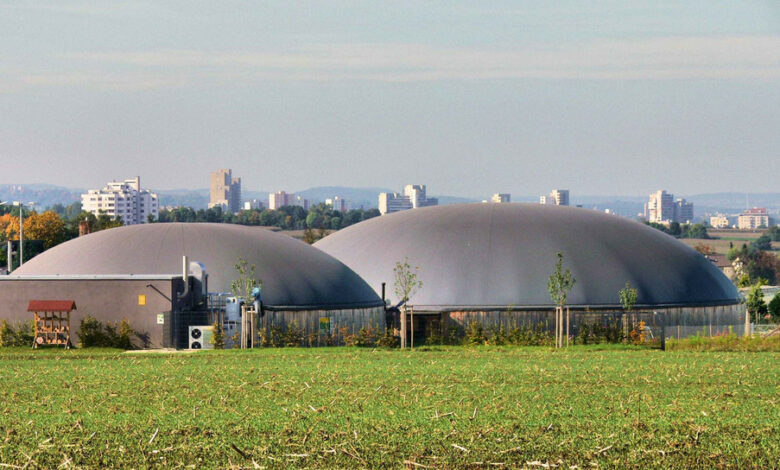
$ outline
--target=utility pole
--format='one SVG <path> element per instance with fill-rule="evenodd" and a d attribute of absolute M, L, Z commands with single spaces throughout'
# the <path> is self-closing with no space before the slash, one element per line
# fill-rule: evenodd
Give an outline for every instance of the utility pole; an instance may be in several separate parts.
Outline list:
<path fill-rule="evenodd" d="M 23 240 L 23 202 L 18 203 L 20 209 L 19 224 L 19 242 L 20 240 L 19 249 L 20 258 L 19 267 L 21 267 L 24 261 L 23 250 L 23 245 L 24 247 Z"/>

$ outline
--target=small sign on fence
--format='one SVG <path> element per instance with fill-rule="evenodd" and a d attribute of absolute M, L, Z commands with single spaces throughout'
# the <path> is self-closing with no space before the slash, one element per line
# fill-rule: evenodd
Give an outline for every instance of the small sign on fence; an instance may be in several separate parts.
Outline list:
<path fill-rule="evenodd" d="M 319 327 L 320 325 L 319 330 L 320 334 L 325 335 L 330 335 L 332 330 L 331 331 L 332 325 L 331 318 L 329 317 L 321 317 L 320 320 Z"/>

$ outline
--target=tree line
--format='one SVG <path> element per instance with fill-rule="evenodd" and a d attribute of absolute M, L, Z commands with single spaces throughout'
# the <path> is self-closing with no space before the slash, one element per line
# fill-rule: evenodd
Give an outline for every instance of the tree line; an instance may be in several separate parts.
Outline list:
<path fill-rule="evenodd" d="M 694 224 L 681 224 L 678 222 L 672 222 L 668 225 L 646 221 L 645 219 L 644 223 L 649 226 L 657 229 L 677 238 L 687 238 L 708 239 L 712 238 L 708 234 L 706 225 L 702 223 Z"/>
<path fill-rule="evenodd" d="M 183 222 L 197 222 L 228 223 L 253 226 L 266 226 L 277 227 L 284 230 L 305 230 L 310 243 L 324 236 L 328 230 L 337 230 L 380 215 L 378 209 L 339 211 L 334 211 L 330 205 L 318 204 L 307 210 L 298 206 L 287 206 L 274 210 L 243 210 L 235 214 L 224 211 L 219 207 L 196 210 L 190 207 L 181 207 L 170 210 L 161 210 L 157 219 L 151 216 L 146 221 L 152 223 Z M 81 223 L 89 233 L 124 225 L 121 217 L 111 217 L 105 214 L 95 215 L 82 209 L 80 201 L 67 206 L 56 204 L 42 212 L 25 207 L 23 213 L 24 251 L 25 261 L 46 250 L 78 236 Z M 20 207 L 2 205 L 0 209 L 0 267 L 8 266 L 6 244 L 9 240 L 13 242 L 13 268 L 18 267 L 19 219 Z"/>
<path fill-rule="evenodd" d="M 220 207 L 196 210 L 190 207 L 180 207 L 169 210 L 161 210 L 156 221 L 151 215 L 148 221 L 157 223 L 178 222 L 196 222 L 229 223 L 252 226 L 262 226 L 277 227 L 284 230 L 299 230 L 312 229 L 337 230 L 380 215 L 378 209 L 355 209 L 347 211 L 334 211 L 330 205 L 319 204 L 311 207 L 307 210 L 299 206 L 283 206 L 276 210 L 267 209 L 263 210 L 255 209 L 243 210 L 235 214 L 225 211 Z"/>

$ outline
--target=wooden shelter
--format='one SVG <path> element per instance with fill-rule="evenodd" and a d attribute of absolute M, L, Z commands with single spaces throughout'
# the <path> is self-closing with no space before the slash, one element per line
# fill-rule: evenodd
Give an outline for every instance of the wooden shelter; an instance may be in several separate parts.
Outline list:
<path fill-rule="evenodd" d="M 70 338 L 70 313 L 77 308 L 74 300 L 30 300 L 28 307 L 28 312 L 33 312 L 35 325 L 35 334 L 33 342 L 33 348 L 37 348 L 40 345 L 61 345 L 68 349 L 72 346 Z"/>

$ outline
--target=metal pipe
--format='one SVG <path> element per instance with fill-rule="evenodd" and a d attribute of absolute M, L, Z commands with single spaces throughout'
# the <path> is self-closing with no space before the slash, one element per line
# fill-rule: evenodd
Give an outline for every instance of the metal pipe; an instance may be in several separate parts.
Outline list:
<path fill-rule="evenodd" d="M 184 255 L 182 261 L 182 277 L 184 284 L 184 291 L 176 295 L 179 300 L 186 298 L 189 294 L 188 268 L 188 260 L 186 255 Z"/>
<path fill-rule="evenodd" d="M 19 227 L 19 254 L 20 258 L 19 267 L 23 265 L 24 260 L 23 251 L 23 203 L 19 202 L 20 213 L 19 222 L 20 220 Z"/>

